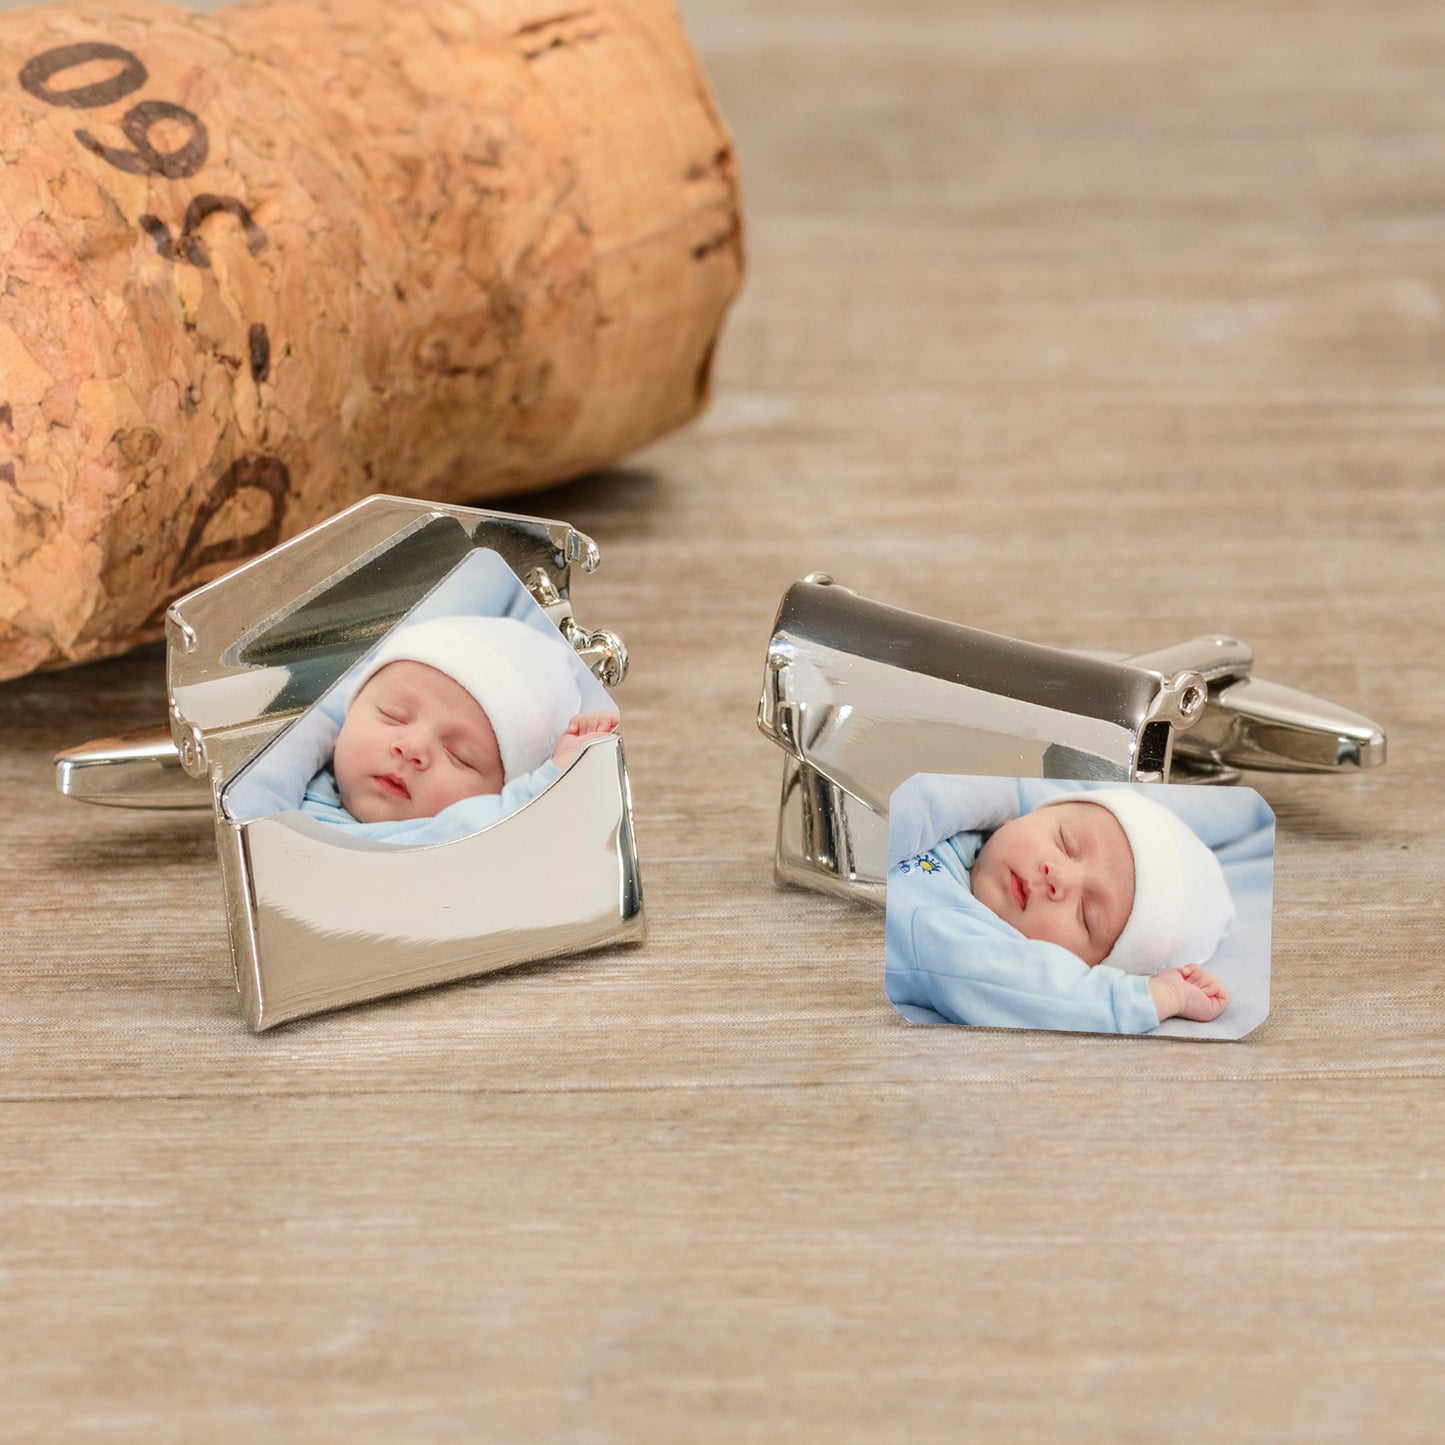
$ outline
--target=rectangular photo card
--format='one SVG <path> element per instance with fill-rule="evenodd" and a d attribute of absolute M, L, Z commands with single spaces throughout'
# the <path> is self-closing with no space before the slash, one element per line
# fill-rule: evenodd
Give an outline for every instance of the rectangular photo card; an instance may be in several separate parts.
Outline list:
<path fill-rule="evenodd" d="M 892 795 L 889 818 L 885 983 L 888 999 L 908 1022 L 1233 1040 L 1254 1030 L 1268 1014 L 1275 816 L 1253 788 L 916 774 Z"/>
<path fill-rule="evenodd" d="M 356 840 L 418 847 L 471 836 L 512 815 L 557 780 L 585 745 L 616 730 L 620 720 L 612 699 L 497 552 L 480 548 L 472 552 L 238 776 L 226 793 L 227 813 L 234 819 L 297 811 Z"/>

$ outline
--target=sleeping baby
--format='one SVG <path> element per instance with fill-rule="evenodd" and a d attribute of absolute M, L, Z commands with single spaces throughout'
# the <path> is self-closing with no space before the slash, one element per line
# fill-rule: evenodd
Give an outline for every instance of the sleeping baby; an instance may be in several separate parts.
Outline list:
<path fill-rule="evenodd" d="M 571 650 L 563 640 L 506 617 L 447 616 L 396 629 L 353 679 L 331 761 L 309 781 L 301 807 L 304 813 L 360 836 L 392 843 L 427 844 L 462 838 L 508 815 L 545 789 L 588 742 L 616 730 L 620 719 L 613 712 L 578 712 L 582 701 Z"/>
<path fill-rule="evenodd" d="M 1134 789 L 1110 788 L 1058 795 L 990 830 L 963 831 L 894 865 L 889 874 L 886 987 L 891 1001 L 954 1023 L 1134 1033 L 1148 1032 L 1172 1016 L 1210 1023 L 1227 1009 L 1230 996 L 1222 983 L 1203 968 L 1233 921 L 1234 905 L 1215 854 L 1173 812 Z"/>

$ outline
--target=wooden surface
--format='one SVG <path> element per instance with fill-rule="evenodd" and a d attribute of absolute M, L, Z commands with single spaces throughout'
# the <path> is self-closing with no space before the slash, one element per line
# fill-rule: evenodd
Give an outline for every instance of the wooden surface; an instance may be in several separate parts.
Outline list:
<path fill-rule="evenodd" d="M 158 652 L 0 686 L 0 940 L 5 1038 L 0 1142 L 0 1438 L 134 1441 L 1433 1441 L 1445 1412 L 1445 1020 L 1436 993 L 1441 960 L 1445 405 L 1445 18 L 1433 4 L 1119 4 L 688 0 L 684 12 L 738 141 L 749 227 L 750 282 L 723 343 L 713 411 L 623 468 L 528 500 L 598 538 L 605 564 L 575 596 L 582 621 L 622 632 L 634 658 L 622 702 L 652 937 L 643 947 L 503 975 L 251 1036 L 236 1017 L 209 826 L 177 817 L 88 813 L 51 794 L 54 748 L 162 717 Z M 1035 640 L 1141 649 L 1222 627 L 1252 642 L 1262 674 L 1339 699 L 1389 728 L 1390 764 L 1352 778 L 1256 780 L 1280 815 L 1272 1017 L 1238 1045 L 907 1028 L 882 997 L 880 917 L 770 880 L 779 756 L 752 725 L 771 616 L 786 583 L 819 567 L 876 598 Z"/>

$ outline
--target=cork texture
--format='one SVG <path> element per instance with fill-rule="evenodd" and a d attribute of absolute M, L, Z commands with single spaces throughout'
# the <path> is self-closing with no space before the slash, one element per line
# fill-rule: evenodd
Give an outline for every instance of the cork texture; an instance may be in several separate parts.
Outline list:
<path fill-rule="evenodd" d="M 205 18 L 141 3 L 67 4 L 5 14 L 0 32 L 0 677 L 118 652 L 159 633 L 165 605 L 176 596 L 376 490 L 460 502 L 522 492 L 603 465 L 694 416 L 706 400 L 713 343 L 741 275 L 741 231 L 733 150 L 677 17 L 666 0 L 610 0 L 569 10 L 540 0 L 354 0 L 240 5 Z"/>

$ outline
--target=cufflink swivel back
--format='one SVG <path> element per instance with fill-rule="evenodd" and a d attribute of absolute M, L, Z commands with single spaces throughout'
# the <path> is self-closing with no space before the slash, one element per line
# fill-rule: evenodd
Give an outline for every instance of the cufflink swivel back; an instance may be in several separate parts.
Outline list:
<path fill-rule="evenodd" d="M 354 836 L 272 800 L 289 788 L 298 797 L 336 730 L 322 715 L 341 691 L 332 687 L 401 620 L 463 612 L 515 618 L 548 634 L 553 625 L 576 654 L 579 694 L 610 703 L 600 685 L 622 681 L 627 653 L 614 634 L 581 629 L 572 614 L 569 591 L 574 564 L 590 573 L 600 558 L 594 542 L 564 523 L 377 495 L 173 603 L 166 618 L 170 727 L 96 742 L 56 755 L 58 791 L 78 800 L 130 807 L 210 807 L 214 814 L 237 985 L 245 1018 L 258 1031 L 305 1015 L 511 965 L 643 938 L 646 926 L 620 731 L 592 739 L 536 797 L 480 831 L 454 841 L 404 846 Z"/>
<path fill-rule="evenodd" d="M 908 612 L 865 599 L 821 573 L 789 587 L 781 602 L 769 647 L 758 714 L 759 728 L 785 752 L 775 866 L 777 880 L 883 905 L 887 867 L 887 812 L 891 793 L 917 772 L 1148 782 L 1234 782 L 1242 771 L 1332 772 L 1379 765 L 1385 760 L 1385 734 L 1374 722 L 1330 702 L 1252 675 L 1252 651 L 1236 639 L 1212 634 L 1138 656 L 1073 651 L 1023 642 Z"/>

